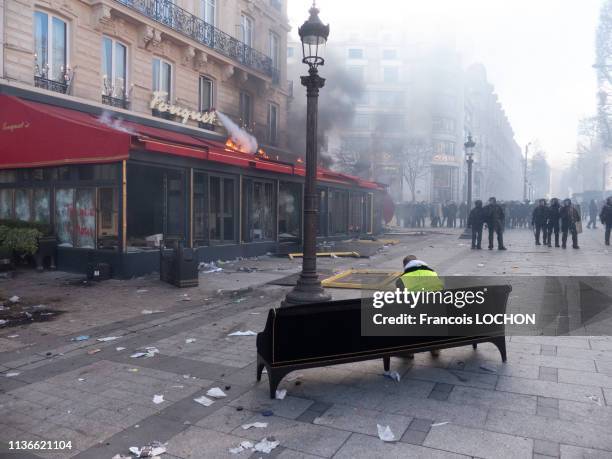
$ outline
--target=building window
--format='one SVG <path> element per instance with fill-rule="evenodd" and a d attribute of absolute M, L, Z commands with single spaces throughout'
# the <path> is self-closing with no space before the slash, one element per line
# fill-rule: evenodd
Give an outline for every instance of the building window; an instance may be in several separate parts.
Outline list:
<path fill-rule="evenodd" d="M 212 25 L 216 25 L 216 0 L 201 0 L 201 11 L 202 19 L 207 23 Z"/>
<path fill-rule="evenodd" d="M 267 181 L 251 179 L 243 179 L 242 199 L 243 211 L 243 238 L 246 242 L 259 241 L 274 240 L 276 233 L 276 205 L 275 201 L 276 195 L 276 184 L 271 181 Z"/>
<path fill-rule="evenodd" d="M 253 39 L 254 27 L 252 18 L 242 13 L 241 18 L 241 22 L 242 42 L 251 47 L 253 46 Z"/>
<path fill-rule="evenodd" d="M 58 241 L 60 246 L 68 247 L 89 248 L 95 248 L 96 211 L 95 206 L 95 189 L 91 188 L 67 188 L 55 190 L 55 224 Z"/>
<path fill-rule="evenodd" d="M 199 112 L 206 112 L 211 110 L 213 106 L 213 81 L 209 78 L 204 76 L 200 76 L 199 81 Z"/>
<path fill-rule="evenodd" d="M 235 239 L 234 233 L 235 211 L 235 201 L 234 197 L 235 185 L 235 179 L 226 177 L 212 176 L 209 179 L 209 240 L 221 242 L 233 242 Z"/>
<path fill-rule="evenodd" d="M 291 46 L 288 46 L 287 49 L 287 58 L 294 58 L 295 48 Z"/>
<path fill-rule="evenodd" d="M 67 40 L 67 26 L 66 22 L 59 18 L 37 10 L 34 14 L 35 42 L 35 54 L 36 76 L 64 84 L 66 84 L 68 47 Z"/>
<path fill-rule="evenodd" d="M 159 92 L 163 99 L 169 103 L 172 99 L 172 65 L 164 60 L 155 57 L 152 62 L 152 88 L 153 92 Z M 169 119 L 171 118 L 170 112 L 161 112 L 154 108 L 152 111 L 153 116 Z"/>
<path fill-rule="evenodd" d="M 402 92 L 394 91 L 381 91 L 377 93 L 377 101 L 380 106 L 385 107 L 392 107 L 401 105 L 403 103 L 404 95 Z"/>
<path fill-rule="evenodd" d="M 329 192 L 329 218 L 331 235 L 346 234 L 348 230 L 348 191 L 343 191 L 335 190 Z"/>
<path fill-rule="evenodd" d="M 35 188 L 33 189 L 4 189 L 0 190 L 0 219 L 11 219 L 31 222 L 50 223 L 50 190 L 47 188 Z"/>
<path fill-rule="evenodd" d="M 299 239 L 301 235 L 301 217 L 302 213 L 301 206 L 302 203 L 301 196 L 302 185 L 300 183 L 280 182 L 279 187 L 279 217 L 278 221 L 279 233 L 279 240 L 295 239 Z"/>
<path fill-rule="evenodd" d="M 397 51 L 393 49 L 387 49 L 382 51 L 382 58 L 385 60 L 393 60 L 397 59 Z"/>
<path fill-rule="evenodd" d="M 270 31 L 269 38 L 269 53 L 272 60 L 272 69 L 279 69 L 280 65 L 280 40 L 278 35 L 274 32 Z"/>
<path fill-rule="evenodd" d="M 363 59 L 364 53 L 363 54 L 363 49 L 359 48 L 349 48 L 348 51 L 348 58 L 351 59 Z"/>
<path fill-rule="evenodd" d="M 118 249 L 118 214 L 118 189 L 114 187 L 98 188 L 98 207 L 97 211 L 98 215 L 98 248 L 105 249 Z"/>
<path fill-rule="evenodd" d="M 397 83 L 399 80 L 399 68 L 397 67 L 383 67 L 383 82 L 386 83 Z"/>
<path fill-rule="evenodd" d="M 250 94 L 241 91 L 240 96 L 240 102 L 239 106 L 240 112 L 240 121 L 243 127 L 249 128 L 251 126 L 252 108 L 252 100 Z"/>
<path fill-rule="evenodd" d="M 123 100 L 127 99 L 127 47 L 121 43 L 108 37 L 103 37 L 102 42 L 102 72 L 103 96 Z M 108 103 L 105 99 L 103 98 L 103 102 Z"/>
<path fill-rule="evenodd" d="M 448 156 L 454 156 L 455 154 L 455 144 L 454 142 L 444 141 L 437 141 L 439 142 L 435 142 L 434 150 L 435 154 L 443 155 Z"/>
<path fill-rule="evenodd" d="M 456 127 L 455 119 L 443 117 L 433 117 L 433 131 L 440 133 L 448 133 L 450 134 L 455 133 Z"/>
<path fill-rule="evenodd" d="M 350 213 L 349 232 L 354 233 L 359 233 L 363 231 L 364 227 L 364 195 L 360 193 L 350 193 Z"/>
<path fill-rule="evenodd" d="M 269 104 L 268 115 L 268 145 L 276 145 L 278 140 L 278 106 L 274 104 Z"/>

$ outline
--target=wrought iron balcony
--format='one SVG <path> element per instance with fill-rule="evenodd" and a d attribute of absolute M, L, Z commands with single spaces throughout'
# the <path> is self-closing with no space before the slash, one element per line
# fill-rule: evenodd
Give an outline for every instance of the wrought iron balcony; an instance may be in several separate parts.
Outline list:
<path fill-rule="evenodd" d="M 130 104 L 128 100 L 124 98 L 118 98 L 103 94 L 102 97 L 102 103 L 110 106 L 118 108 L 129 109 Z"/>
<path fill-rule="evenodd" d="M 67 93 L 68 85 L 67 83 L 61 81 L 57 81 L 45 78 L 43 76 L 39 76 L 35 75 L 34 77 L 35 87 L 36 87 L 60 93 L 65 94 Z"/>
<path fill-rule="evenodd" d="M 220 53 L 247 67 L 260 72 L 272 78 L 274 83 L 278 83 L 278 69 L 273 68 L 272 59 L 242 42 L 176 5 L 171 0 L 114 0 L 131 9 L 192 39 L 199 43 Z"/>

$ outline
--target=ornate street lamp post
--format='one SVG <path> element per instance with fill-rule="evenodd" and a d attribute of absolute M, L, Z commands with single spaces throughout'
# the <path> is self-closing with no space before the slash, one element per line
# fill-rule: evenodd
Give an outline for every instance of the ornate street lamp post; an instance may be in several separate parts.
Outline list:
<path fill-rule="evenodd" d="M 307 90 L 306 160 L 305 165 L 306 170 L 304 194 L 304 223 L 302 271 L 294 289 L 288 293 L 281 306 L 287 306 L 310 303 L 329 301 L 332 297 L 325 292 L 321 285 L 316 268 L 316 241 L 318 217 L 318 196 L 316 188 L 318 147 L 317 142 L 317 126 L 319 89 L 324 86 L 325 79 L 318 75 L 318 65 L 324 65 L 323 52 L 329 33 L 329 25 L 324 25 L 318 15 L 319 11 L 313 2 L 309 18 L 298 30 L 302 44 L 303 54 L 302 62 L 308 65 L 308 76 L 301 76 L 301 83 Z"/>
<path fill-rule="evenodd" d="M 466 222 L 466 226 L 463 232 L 459 239 L 471 239 L 471 231 L 467 227 L 467 216 L 468 216 L 472 206 L 472 168 L 474 160 L 473 157 L 473 148 L 477 145 L 473 140 L 471 133 L 469 133 L 466 142 L 464 143 L 466 163 L 467 163 L 467 203 L 466 207 L 467 209 Z"/>

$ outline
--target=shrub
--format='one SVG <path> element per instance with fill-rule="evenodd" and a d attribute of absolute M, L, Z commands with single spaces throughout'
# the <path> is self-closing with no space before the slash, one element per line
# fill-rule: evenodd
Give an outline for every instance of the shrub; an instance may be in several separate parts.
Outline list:
<path fill-rule="evenodd" d="M 30 222 L 18 220 L 6 219 L 0 219 L 0 226 L 4 226 L 9 228 L 32 229 L 36 229 L 45 236 L 53 235 L 53 228 L 49 224 L 37 222 Z"/>
<path fill-rule="evenodd" d="M 42 236 L 42 232 L 35 228 L 13 228 L 2 225 L 0 228 L 0 248 L 11 250 L 15 252 L 28 254 L 31 255 L 35 254 L 38 249 L 38 238 Z"/>

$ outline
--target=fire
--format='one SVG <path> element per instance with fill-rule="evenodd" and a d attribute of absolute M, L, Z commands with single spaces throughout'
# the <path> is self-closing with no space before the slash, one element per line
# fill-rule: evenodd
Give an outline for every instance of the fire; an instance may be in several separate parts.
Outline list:
<path fill-rule="evenodd" d="M 266 154 L 266 152 L 261 148 L 260 147 L 257 151 L 257 156 L 258 156 L 264 159 L 270 159 L 270 156 Z"/>
<path fill-rule="evenodd" d="M 225 146 L 229 148 L 236 149 L 237 149 L 237 145 L 233 142 L 231 138 L 228 138 L 225 143 Z"/>

